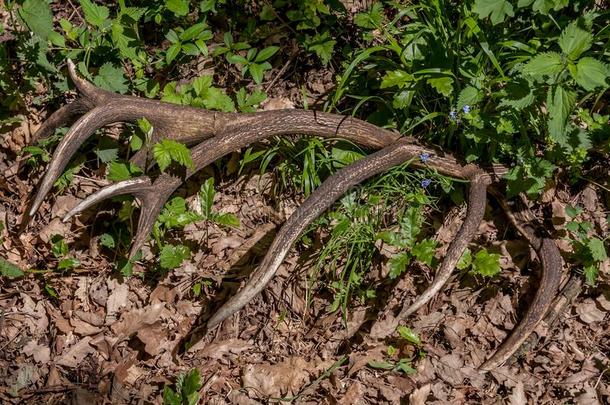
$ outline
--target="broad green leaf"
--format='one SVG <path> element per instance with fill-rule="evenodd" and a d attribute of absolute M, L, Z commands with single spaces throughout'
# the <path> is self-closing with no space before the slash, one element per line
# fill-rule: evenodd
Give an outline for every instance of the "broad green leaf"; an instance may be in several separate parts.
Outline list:
<path fill-rule="evenodd" d="M 608 87 L 607 81 L 610 76 L 610 71 L 607 65 L 591 57 L 585 57 L 580 59 L 576 65 L 576 68 L 574 78 L 579 85 L 588 91 L 592 91 L 598 88 L 604 88 Z"/>
<path fill-rule="evenodd" d="M 213 218 L 216 223 L 220 225 L 225 226 L 237 228 L 239 228 L 240 224 L 240 221 L 238 217 L 231 213 L 222 213 L 218 214 L 216 214 Z"/>
<path fill-rule="evenodd" d="M 254 61 L 257 63 L 260 63 L 265 61 L 272 57 L 280 48 L 277 46 L 269 46 L 260 51 L 257 55 Z"/>
<path fill-rule="evenodd" d="M 24 22 L 28 29 L 44 40 L 46 40 L 53 31 L 53 21 L 51 12 L 47 1 L 43 0 L 26 0 L 17 11 L 19 17 Z"/>
<path fill-rule="evenodd" d="M 253 63 L 249 65 L 249 71 L 252 77 L 257 84 L 261 84 L 263 80 L 264 74 L 263 64 Z"/>
<path fill-rule="evenodd" d="M 502 107 L 511 107 L 518 111 L 520 111 L 529 106 L 534 102 L 535 98 L 532 83 L 522 78 L 517 78 L 509 82 L 504 89 L 505 94 L 501 99 L 499 106 Z"/>
<path fill-rule="evenodd" d="M 476 104 L 481 101 L 482 97 L 481 92 L 476 88 L 472 86 L 467 86 L 463 88 L 458 97 L 457 105 L 457 109 L 460 110 L 466 105 L 472 106 Z"/>
<path fill-rule="evenodd" d="M 498 254 L 490 253 L 484 249 L 478 252 L 475 256 L 472 264 L 472 268 L 475 273 L 480 275 L 489 277 L 497 275 L 500 271 L 500 261 L 499 263 L 500 255 Z"/>
<path fill-rule="evenodd" d="M 10 262 L 2 258 L 0 258 L 0 274 L 4 277 L 14 278 L 23 276 L 24 274 L 22 270 L 17 266 Z"/>
<path fill-rule="evenodd" d="M 142 170 L 136 165 L 130 162 L 126 163 L 122 162 L 114 161 L 109 164 L 109 166 L 107 178 L 112 181 L 116 182 L 126 180 L 135 176 L 142 174 Z"/>
<path fill-rule="evenodd" d="M 179 395 L 169 387 L 165 385 L 163 392 L 163 405 L 182 405 L 182 399 L 180 395 Z"/>
<path fill-rule="evenodd" d="M 419 346 L 420 344 L 421 346 L 421 340 L 417 334 L 409 328 L 404 326 L 399 326 L 397 330 L 401 338 L 405 339 L 409 342 Z"/>
<path fill-rule="evenodd" d="M 565 207 L 565 212 L 570 218 L 574 218 L 578 216 L 584 210 L 580 207 L 576 206 L 576 207 L 569 205 Z"/>
<path fill-rule="evenodd" d="M 417 260 L 430 266 L 434 257 L 436 247 L 437 243 L 434 239 L 426 239 L 416 244 L 412 249 L 411 253 Z"/>
<path fill-rule="evenodd" d="M 100 6 L 94 3 L 90 0 L 79 0 L 81 6 L 84 13 L 86 22 L 94 26 L 101 28 L 105 28 L 109 27 L 111 23 L 108 19 L 109 15 L 109 9 L 104 6 Z"/>
<path fill-rule="evenodd" d="M 188 247 L 183 245 L 176 245 L 176 246 L 167 244 L 163 247 L 160 253 L 160 266 L 166 270 L 170 270 L 176 268 L 186 259 L 190 256 L 190 251 Z"/>
<path fill-rule="evenodd" d="M 390 259 L 388 263 L 389 269 L 388 275 L 392 280 L 400 276 L 406 270 L 406 266 L 410 263 L 410 256 L 407 252 L 402 252 L 397 254 Z"/>
<path fill-rule="evenodd" d="M 166 0 L 165 4 L 168 10 L 173 11 L 174 15 L 178 16 L 178 17 L 187 15 L 189 11 L 189 0 Z"/>
<path fill-rule="evenodd" d="M 380 369 L 390 370 L 394 369 L 394 365 L 388 362 L 382 361 L 370 361 L 369 360 L 368 365 L 373 368 Z"/>
<path fill-rule="evenodd" d="M 465 249 L 457 264 L 456 263 L 456 268 L 460 270 L 464 270 L 471 266 L 472 262 L 472 255 L 470 249 L 466 248 L 468 249 Z"/>
<path fill-rule="evenodd" d="M 170 165 L 173 162 L 190 169 L 194 168 L 194 167 L 190 151 L 184 144 L 168 139 L 163 139 L 162 141 L 154 145 L 153 150 L 153 155 L 161 171 L 165 171 Z"/>
<path fill-rule="evenodd" d="M 588 285 L 593 286 L 595 285 L 597 280 L 598 276 L 599 269 L 597 264 L 589 264 L 589 265 L 583 267 L 583 272 L 585 276 L 586 282 Z"/>
<path fill-rule="evenodd" d="M 198 23 L 191 26 L 187 29 L 181 34 L 180 35 L 180 40 L 183 41 L 190 41 L 194 39 L 199 38 L 199 36 L 203 34 L 206 28 L 206 24 L 202 23 Z"/>
<path fill-rule="evenodd" d="M 608 258 L 605 247 L 603 241 L 597 238 L 592 238 L 587 242 L 587 247 L 593 259 L 598 262 L 602 262 Z"/>
<path fill-rule="evenodd" d="M 101 245 L 110 249 L 114 249 L 116 246 L 116 242 L 114 238 L 111 234 L 107 233 L 105 233 L 100 236 L 100 243 Z"/>
<path fill-rule="evenodd" d="M 370 29 L 375 28 L 380 26 L 383 20 L 383 6 L 381 2 L 375 2 L 370 10 L 356 14 L 354 17 L 354 23 L 358 26 L 363 28 Z"/>
<path fill-rule="evenodd" d="M 414 77 L 412 74 L 408 73 L 403 70 L 395 70 L 393 71 L 389 71 L 383 76 L 382 81 L 380 87 L 382 89 L 397 86 L 400 88 L 404 88 L 407 85 L 414 81 Z"/>
<path fill-rule="evenodd" d="M 563 68 L 563 63 L 559 54 L 555 52 L 548 52 L 534 56 L 523 68 L 523 73 L 537 79 L 540 79 L 544 77 L 551 77 L 557 75 Z"/>
<path fill-rule="evenodd" d="M 503 22 L 507 16 L 512 17 L 514 16 L 514 12 L 512 4 L 506 0 L 476 0 L 471 10 L 478 14 L 480 19 L 483 19 L 489 16 L 493 26 Z"/>
<path fill-rule="evenodd" d="M 183 397 L 186 396 L 190 396 L 194 393 L 198 393 L 198 392 L 201 387 L 201 380 L 199 371 L 197 368 L 193 368 L 185 377 L 182 386 L 182 393 Z"/>
<path fill-rule="evenodd" d="M 115 67 L 109 62 L 107 62 L 99 69 L 98 74 L 94 79 L 94 83 L 98 86 L 106 90 L 123 94 L 129 90 L 122 68 Z"/>
<path fill-rule="evenodd" d="M 70 258 L 65 258 L 61 260 L 60 260 L 57 268 L 60 270 L 72 269 L 80 265 L 80 261 L 78 259 Z"/>
<path fill-rule="evenodd" d="M 578 26 L 578 19 L 569 24 L 562 32 L 559 38 L 558 42 L 563 52 L 569 59 L 574 60 L 578 59 L 582 53 L 590 49 L 593 39 L 593 35 Z"/>
<path fill-rule="evenodd" d="M 172 45 L 167 49 L 165 57 L 166 61 L 167 64 L 171 64 L 173 62 L 180 52 L 182 48 L 182 46 L 180 43 L 176 43 Z"/>
<path fill-rule="evenodd" d="M 427 79 L 427 83 L 431 85 L 434 88 L 441 94 L 449 98 L 453 92 L 453 82 L 454 82 L 453 78 L 445 76 L 446 77 L 436 77 Z"/>
<path fill-rule="evenodd" d="M 566 121 L 573 110 L 576 102 L 576 92 L 566 90 L 563 86 L 557 86 L 549 89 L 547 97 L 547 106 L 549 119 L 548 122 L 548 129 L 550 137 L 556 142 L 561 145 L 565 144 L 567 140 L 566 129 Z"/>

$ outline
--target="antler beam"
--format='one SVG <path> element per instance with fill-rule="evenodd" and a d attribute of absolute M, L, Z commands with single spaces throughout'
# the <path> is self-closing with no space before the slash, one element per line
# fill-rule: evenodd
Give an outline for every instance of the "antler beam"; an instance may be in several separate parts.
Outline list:
<path fill-rule="evenodd" d="M 57 147 L 29 211 L 31 219 L 35 214 L 54 183 L 79 147 L 99 128 L 116 122 L 132 122 L 145 117 L 153 124 L 152 142 L 166 137 L 194 146 L 191 151 L 194 167 L 186 172 L 186 178 L 227 154 L 253 143 L 273 136 L 302 135 L 341 138 L 378 151 L 347 166 L 328 178 L 295 212 L 283 226 L 261 264 L 244 287 L 224 304 L 208 321 L 207 326 L 211 328 L 242 308 L 267 286 L 300 233 L 351 187 L 374 175 L 407 161 L 416 167 L 428 167 L 446 175 L 468 180 L 470 184 L 466 217 L 456 237 L 452 242 L 433 282 L 412 304 L 400 311 L 399 318 L 405 318 L 427 303 L 446 283 L 465 249 L 475 235 L 484 213 L 486 202 L 486 191 L 491 184 L 492 193 L 501 195 L 493 186 L 507 168 L 495 166 L 495 172 L 487 172 L 474 164 L 462 165 L 453 157 L 427 147 L 416 145 L 414 140 L 351 117 L 304 110 L 281 110 L 243 114 L 214 112 L 130 96 L 117 95 L 98 88 L 78 76 L 72 62 L 68 61 L 69 72 L 79 91 L 81 97 L 51 115 L 37 133 L 36 138 L 48 136 L 57 128 L 75 122 Z M 558 291 L 562 268 L 561 256 L 553 241 L 531 226 L 532 212 L 513 214 L 506 204 L 501 204 L 517 228 L 537 252 L 542 268 L 542 277 L 539 289 L 524 318 L 505 342 L 480 368 L 487 370 L 493 369 L 508 359 L 532 332 L 547 312 Z M 141 202 L 141 212 L 130 255 L 141 248 L 164 204 L 185 179 L 162 172 L 154 181 L 146 176 L 126 180 L 101 189 L 84 200 L 65 216 L 65 221 L 98 202 L 114 196 L 132 194 Z M 137 164 L 145 164 L 147 151 L 145 147 L 131 158 Z M 423 162 L 417 158 L 425 153 L 435 157 Z"/>

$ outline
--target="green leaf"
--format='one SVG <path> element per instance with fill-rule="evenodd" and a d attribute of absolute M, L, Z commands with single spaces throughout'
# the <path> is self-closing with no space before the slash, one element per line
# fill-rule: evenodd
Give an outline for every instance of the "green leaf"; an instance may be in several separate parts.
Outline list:
<path fill-rule="evenodd" d="M 514 16 L 514 12 L 512 4 L 506 0 L 476 0 L 473 6 L 472 11 L 478 14 L 480 19 L 486 18 L 489 16 L 492 23 L 494 25 L 504 22 L 507 16 L 512 17 Z"/>
<path fill-rule="evenodd" d="M 369 361 L 368 364 L 371 367 L 377 369 L 381 369 L 390 370 L 394 369 L 394 365 L 388 362 L 382 361 Z"/>
<path fill-rule="evenodd" d="M 15 278 L 20 277 L 24 275 L 23 271 L 17 266 L 10 262 L 2 258 L 0 258 L 0 274 L 4 277 Z"/>
<path fill-rule="evenodd" d="M 100 87 L 106 90 L 123 94 L 128 91 L 128 86 L 122 68 L 115 67 L 109 62 L 107 62 L 99 69 L 98 74 L 94 79 L 94 83 Z"/>
<path fill-rule="evenodd" d="M 569 205 L 565 207 L 565 212 L 570 218 L 574 218 L 578 216 L 584 210 L 580 207 L 576 206 L 576 207 Z"/>
<path fill-rule="evenodd" d="M 248 71 L 249 71 L 252 77 L 257 84 L 261 84 L 263 80 L 264 74 L 264 69 L 262 64 L 252 63 L 249 67 Z"/>
<path fill-rule="evenodd" d="M 176 43 L 172 45 L 167 49 L 165 57 L 166 61 L 167 64 L 171 64 L 173 60 L 177 57 L 182 48 L 182 46 L 180 43 Z"/>
<path fill-rule="evenodd" d="M 591 265 L 584 266 L 583 270 L 584 276 L 585 274 L 586 283 L 591 286 L 595 286 L 598 276 L 599 269 L 597 264 L 589 264 Z"/>
<path fill-rule="evenodd" d="M 471 266 L 472 262 L 472 255 L 470 249 L 466 248 L 463 253 L 455 267 L 460 270 L 464 270 Z"/>
<path fill-rule="evenodd" d="M 579 58 L 581 54 L 591 48 L 593 39 L 593 35 L 578 26 L 578 20 L 576 20 L 566 26 L 559 38 L 558 42 L 564 54 L 571 60 L 575 60 Z"/>
<path fill-rule="evenodd" d="M 198 38 L 204 33 L 207 26 L 203 23 L 198 23 L 193 25 L 188 28 L 181 34 L 180 35 L 180 40 L 183 41 L 190 41 L 194 39 Z"/>
<path fill-rule="evenodd" d="M 603 241 L 597 238 L 590 238 L 587 244 L 587 247 L 593 259 L 598 262 L 601 262 L 607 259 L 607 253 Z"/>
<path fill-rule="evenodd" d="M 326 66 L 329 62 L 332 56 L 334 48 L 336 41 L 330 37 L 329 31 L 326 31 L 321 34 L 317 34 L 312 37 L 307 37 L 307 40 L 305 44 L 307 50 L 312 51 L 321 59 L 322 63 Z"/>
<path fill-rule="evenodd" d="M 383 4 L 380 2 L 375 2 L 370 10 L 356 14 L 354 17 L 354 24 L 360 27 L 370 29 L 375 28 L 380 26 L 383 20 Z"/>
<path fill-rule="evenodd" d="M 237 228 L 240 226 L 240 221 L 238 217 L 231 213 L 220 213 L 222 214 L 218 214 L 213 217 L 214 221 L 215 222 L 220 225 L 232 227 Z"/>
<path fill-rule="evenodd" d="M 183 398 L 185 397 L 189 398 L 188 404 L 193 403 L 190 398 L 193 394 L 197 394 L 201 387 L 201 380 L 199 371 L 197 368 L 193 368 L 185 377 L 182 386 L 182 394 Z M 198 399 L 195 403 L 198 403 Z"/>
<path fill-rule="evenodd" d="M 417 334 L 409 328 L 404 326 L 399 326 L 397 330 L 401 338 L 405 339 L 405 340 L 418 346 L 421 345 L 421 340 Z"/>
<path fill-rule="evenodd" d="M 520 111 L 531 105 L 535 99 L 532 83 L 523 78 L 518 78 L 510 81 L 506 86 L 504 90 L 505 95 L 502 98 L 499 104 L 500 107 L 511 107 L 518 111 Z"/>
<path fill-rule="evenodd" d="M 280 48 L 277 46 L 269 46 L 260 51 L 257 55 L 254 61 L 254 62 L 259 63 L 263 62 L 267 60 L 273 56 Z"/>
<path fill-rule="evenodd" d="M 107 177 L 110 180 L 114 182 L 123 181 L 143 173 L 141 169 L 138 166 L 131 162 L 124 163 L 124 162 L 113 161 L 109 165 L 109 169 Z"/>
<path fill-rule="evenodd" d="M 44 40 L 46 40 L 53 31 L 53 18 L 47 1 L 43 0 L 26 0 L 17 11 L 19 17 L 24 23 L 28 29 Z"/>
<path fill-rule="evenodd" d="M 170 388 L 171 387 L 165 386 L 163 392 L 163 405 L 182 405 L 182 400 L 181 396 L 176 393 Z"/>
<path fill-rule="evenodd" d="M 472 86 L 467 86 L 463 88 L 458 97 L 457 106 L 457 110 L 461 110 L 466 105 L 472 106 L 477 104 L 482 100 L 482 96 L 480 90 Z"/>
<path fill-rule="evenodd" d="M 416 244 L 412 249 L 411 253 L 417 260 L 430 266 L 434 257 L 437 241 L 433 239 L 426 239 Z"/>
<path fill-rule="evenodd" d="M 79 0 L 83 11 L 85 15 L 85 20 L 90 24 L 97 27 L 101 28 L 105 28 L 110 26 L 110 20 L 108 20 L 109 14 L 109 10 L 107 7 L 94 4 L 91 0 Z"/>
<path fill-rule="evenodd" d="M 116 243 L 114 238 L 111 234 L 107 233 L 105 233 L 100 236 L 100 243 L 101 245 L 110 249 L 114 249 L 116 247 Z"/>
<path fill-rule="evenodd" d="M 566 125 L 567 119 L 574 109 L 576 101 L 576 92 L 566 90 L 563 86 L 557 86 L 549 89 L 547 96 L 547 106 L 549 119 L 548 122 L 548 129 L 550 137 L 556 142 L 563 146 L 567 142 Z"/>
<path fill-rule="evenodd" d="M 563 63 L 559 54 L 555 52 L 547 52 L 535 56 L 523 67 L 522 72 L 525 74 L 537 79 L 541 79 L 544 77 L 551 77 L 557 75 L 563 68 Z"/>
<path fill-rule="evenodd" d="M 414 81 L 414 77 L 412 74 L 408 73 L 403 70 L 395 70 L 393 71 L 388 71 L 384 76 L 380 85 L 380 88 L 383 89 L 395 86 L 398 86 L 399 88 L 403 88 Z"/>
<path fill-rule="evenodd" d="M 475 273 L 483 276 L 490 277 L 499 274 L 501 269 L 499 260 L 501 255 L 497 254 L 490 253 L 484 249 L 478 252 L 475 256 L 474 260 L 472 264 L 472 268 Z"/>
<path fill-rule="evenodd" d="M 608 87 L 607 80 L 610 75 L 610 71 L 607 66 L 598 60 L 591 57 L 585 57 L 580 59 L 576 65 L 576 68 L 574 78 L 579 85 L 588 91 L 592 91 L 598 88 L 604 88 Z"/>
<path fill-rule="evenodd" d="M 173 162 L 190 169 L 193 169 L 194 167 L 190 151 L 184 144 L 168 139 L 163 139 L 162 141 L 154 145 L 153 150 L 153 155 L 161 171 L 165 171 L 170 165 Z"/>
<path fill-rule="evenodd" d="M 394 279 L 401 275 L 405 271 L 407 266 L 410 262 L 410 255 L 406 252 L 401 252 L 392 257 L 388 262 L 389 268 L 388 276 L 392 279 Z"/>
<path fill-rule="evenodd" d="M 167 244 L 163 247 L 160 254 L 160 266 L 166 270 L 170 270 L 176 268 L 186 259 L 190 256 L 190 251 L 188 247 L 183 245 L 176 245 L 176 246 Z"/>
<path fill-rule="evenodd" d="M 76 267 L 80 265 L 80 261 L 78 259 L 70 258 L 63 258 L 58 264 L 58 269 L 61 270 L 71 269 Z"/>
<path fill-rule="evenodd" d="M 187 15 L 189 11 L 189 0 L 166 0 L 165 4 L 168 10 L 173 11 L 174 15 L 179 17 Z"/>
<path fill-rule="evenodd" d="M 441 94 L 449 98 L 453 92 L 453 82 L 454 82 L 453 78 L 445 76 L 446 77 L 442 77 L 428 78 L 426 81 Z"/>

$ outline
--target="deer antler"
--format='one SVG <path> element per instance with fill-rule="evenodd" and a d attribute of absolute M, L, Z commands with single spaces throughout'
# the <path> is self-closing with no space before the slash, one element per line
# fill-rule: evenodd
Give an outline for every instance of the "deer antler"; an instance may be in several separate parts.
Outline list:
<path fill-rule="evenodd" d="M 464 250 L 475 235 L 486 208 L 486 188 L 500 177 L 473 165 L 461 165 L 454 157 L 414 144 L 414 140 L 351 117 L 301 110 L 283 110 L 244 114 L 214 112 L 130 96 L 121 96 L 99 89 L 77 76 L 74 65 L 68 60 L 69 71 L 80 93 L 80 98 L 54 113 L 38 132 L 38 136 L 45 136 L 80 115 L 58 146 L 29 212 L 33 216 L 78 147 L 100 127 L 117 122 L 132 122 L 143 117 L 147 118 L 154 126 L 153 141 L 167 136 L 190 145 L 196 144 L 191 151 L 194 167 L 185 174 L 187 178 L 224 155 L 271 136 L 308 135 L 343 138 L 368 148 L 380 150 L 340 170 L 324 182 L 285 223 L 261 264 L 244 288 L 221 307 L 209 320 L 207 326 L 213 327 L 240 309 L 266 286 L 277 270 L 291 246 L 306 226 L 327 209 L 350 187 L 393 166 L 410 160 L 413 166 L 427 166 L 444 174 L 470 181 L 467 215 L 456 238 L 452 241 L 435 279 L 424 293 L 409 306 L 401 311 L 399 317 L 406 317 L 428 302 L 445 284 Z M 510 357 L 533 330 L 544 316 L 558 290 L 562 267 L 558 249 L 551 239 L 537 236 L 534 231 L 523 224 L 523 214 L 512 215 L 507 207 L 503 206 L 514 221 L 518 229 L 536 250 L 542 265 L 542 282 L 530 307 L 524 318 L 504 344 L 482 367 L 488 370 L 496 367 Z M 164 204 L 185 179 L 162 172 L 154 181 L 144 176 L 116 183 L 102 189 L 85 199 L 66 215 L 66 220 L 104 199 L 130 193 L 140 200 L 142 206 L 137 230 L 131 252 L 131 256 L 142 246 Z M 426 163 L 418 161 L 417 157 L 424 153 L 435 156 Z M 132 159 L 140 163 L 145 157 L 146 150 L 135 155 Z M 499 172 L 505 172 L 506 168 L 499 167 Z"/>

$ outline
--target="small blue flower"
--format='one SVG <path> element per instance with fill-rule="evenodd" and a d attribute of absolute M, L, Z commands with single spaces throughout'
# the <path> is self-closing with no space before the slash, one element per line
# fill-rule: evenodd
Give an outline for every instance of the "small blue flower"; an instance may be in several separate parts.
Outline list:
<path fill-rule="evenodd" d="M 454 109 L 453 109 L 449 112 L 449 116 L 452 121 L 455 121 L 457 118 L 457 111 Z"/>
<path fill-rule="evenodd" d="M 462 109 L 465 114 L 468 114 L 471 110 L 471 106 L 469 105 L 464 105 Z"/>
<path fill-rule="evenodd" d="M 431 154 L 423 152 L 425 153 L 421 153 L 419 157 L 421 162 L 425 163 L 430 159 L 430 155 Z"/>
<path fill-rule="evenodd" d="M 421 186 L 424 188 L 426 188 L 431 184 L 432 180 L 430 179 L 423 179 L 421 182 Z"/>

